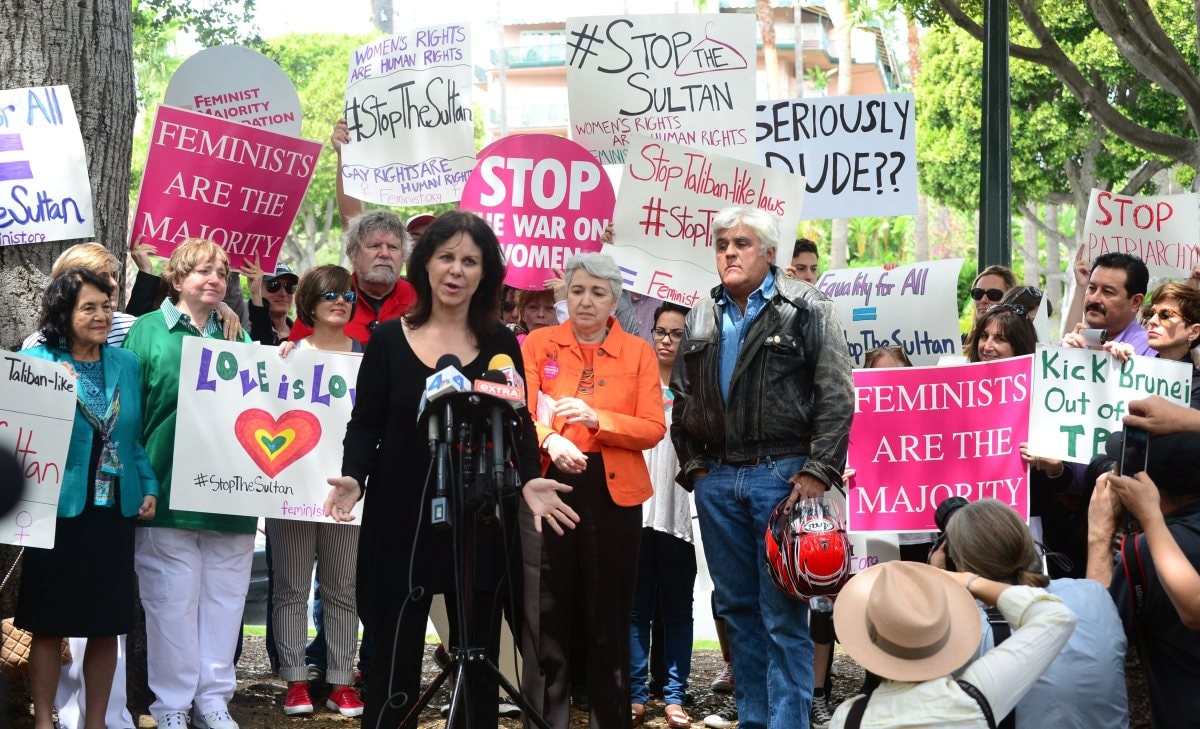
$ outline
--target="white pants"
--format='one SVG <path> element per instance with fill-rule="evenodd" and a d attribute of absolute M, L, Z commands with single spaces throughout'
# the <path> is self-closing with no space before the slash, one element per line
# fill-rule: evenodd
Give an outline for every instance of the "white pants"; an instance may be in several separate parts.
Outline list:
<path fill-rule="evenodd" d="M 200 715 L 226 709 L 237 685 L 233 658 L 241 625 L 252 564 L 254 535 L 154 527 L 136 529 L 135 562 L 141 599 L 146 615 L 148 683 L 157 698 L 149 709 L 157 722 L 168 712 L 186 712 L 194 706 Z"/>
<path fill-rule="evenodd" d="M 58 713 L 58 726 L 62 729 L 78 729 L 84 725 L 86 714 L 85 707 L 85 683 L 82 667 L 87 644 L 87 638 L 68 638 L 73 660 L 61 668 L 55 699 Z M 122 635 L 117 638 L 117 661 L 104 724 L 107 729 L 131 729 L 135 724 L 127 707 L 126 688 L 126 636 Z"/>

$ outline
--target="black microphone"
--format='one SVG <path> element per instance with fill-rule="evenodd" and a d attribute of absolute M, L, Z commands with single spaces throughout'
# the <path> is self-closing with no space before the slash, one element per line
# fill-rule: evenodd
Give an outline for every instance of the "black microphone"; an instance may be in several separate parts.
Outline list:
<path fill-rule="evenodd" d="M 453 411 L 450 399 L 445 397 L 441 442 L 437 441 L 437 411 L 432 407 L 435 400 L 449 392 L 459 391 L 463 389 L 456 380 L 465 380 L 458 369 L 461 364 L 459 359 L 452 354 L 446 354 L 438 359 L 436 366 L 437 372 L 427 380 L 424 396 L 425 406 L 429 408 L 429 431 L 431 443 L 436 443 L 436 475 L 435 496 L 431 503 L 431 524 L 436 528 L 447 528 L 451 526 L 451 518 L 446 499 L 447 486 L 449 478 L 451 444 L 453 440 Z"/>

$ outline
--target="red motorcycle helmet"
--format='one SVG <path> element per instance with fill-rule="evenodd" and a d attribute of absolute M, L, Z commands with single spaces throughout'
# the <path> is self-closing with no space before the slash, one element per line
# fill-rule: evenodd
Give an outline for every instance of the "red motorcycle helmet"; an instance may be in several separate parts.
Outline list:
<path fill-rule="evenodd" d="M 821 498 L 798 500 L 790 511 L 786 507 L 786 499 L 777 506 L 768 522 L 764 539 L 765 561 L 776 587 L 789 596 L 806 601 L 815 596 L 835 596 L 850 577 L 850 548 L 840 514 L 835 506 Z"/>

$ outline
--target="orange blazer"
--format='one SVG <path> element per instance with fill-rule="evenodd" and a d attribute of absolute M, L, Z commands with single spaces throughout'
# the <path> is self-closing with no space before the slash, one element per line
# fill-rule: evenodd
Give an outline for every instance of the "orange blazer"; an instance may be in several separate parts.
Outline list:
<path fill-rule="evenodd" d="M 610 317 L 608 335 L 593 359 L 596 386 L 592 401 L 599 425 L 595 438 L 600 443 L 610 495 L 615 503 L 622 506 L 638 506 L 654 493 L 642 451 L 654 447 L 664 438 L 666 427 L 657 359 L 652 349 L 644 340 L 624 332 L 614 318 Z M 556 400 L 575 396 L 584 365 L 581 351 L 570 322 L 566 322 L 530 332 L 522 345 L 529 409 L 534 415 L 540 445 L 552 432 L 561 434 L 566 420 L 555 417 L 551 427 L 536 418 L 539 391 Z M 549 465 L 548 457 L 543 455 L 543 474 Z"/>

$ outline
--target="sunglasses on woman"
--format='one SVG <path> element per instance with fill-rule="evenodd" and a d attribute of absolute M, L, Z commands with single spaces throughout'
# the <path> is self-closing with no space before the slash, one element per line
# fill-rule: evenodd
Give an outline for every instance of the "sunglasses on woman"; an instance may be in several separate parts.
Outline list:
<path fill-rule="evenodd" d="M 287 281 L 282 281 L 277 279 L 267 282 L 265 286 L 266 291 L 270 293 L 277 293 L 281 287 L 285 289 L 287 294 L 294 294 L 297 286 L 297 282 Z"/>
<path fill-rule="evenodd" d="M 1007 311 L 1012 313 L 1019 317 L 1027 317 L 1028 313 L 1028 309 L 1023 305 L 1012 303 L 1007 304 L 1002 304 L 994 305 L 988 308 L 987 313 L 990 313 L 998 311 Z"/>
<path fill-rule="evenodd" d="M 334 302 L 340 297 L 344 299 L 347 303 L 352 304 L 356 302 L 357 296 L 356 292 L 352 290 L 345 291 L 325 291 L 319 297 L 326 302 Z"/>
<path fill-rule="evenodd" d="M 992 302 L 999 302 L 1005 293 L 998 289 L 992 288 L 987 290 L 978 287 L 970 289 L 970 295 L 975 301 L 979 301 L 985 296 Z"/>
<path fill-rule="evenodd" d="M 1179 311 L 1165 307 L 1156 308 L 1148 307 L 1142 311 L 1144 321 L 1148 322 L 1156 316 L 1160 323 L 1166 324 L 1176 319 L 1183 320 L 1185 319 Z"/>

